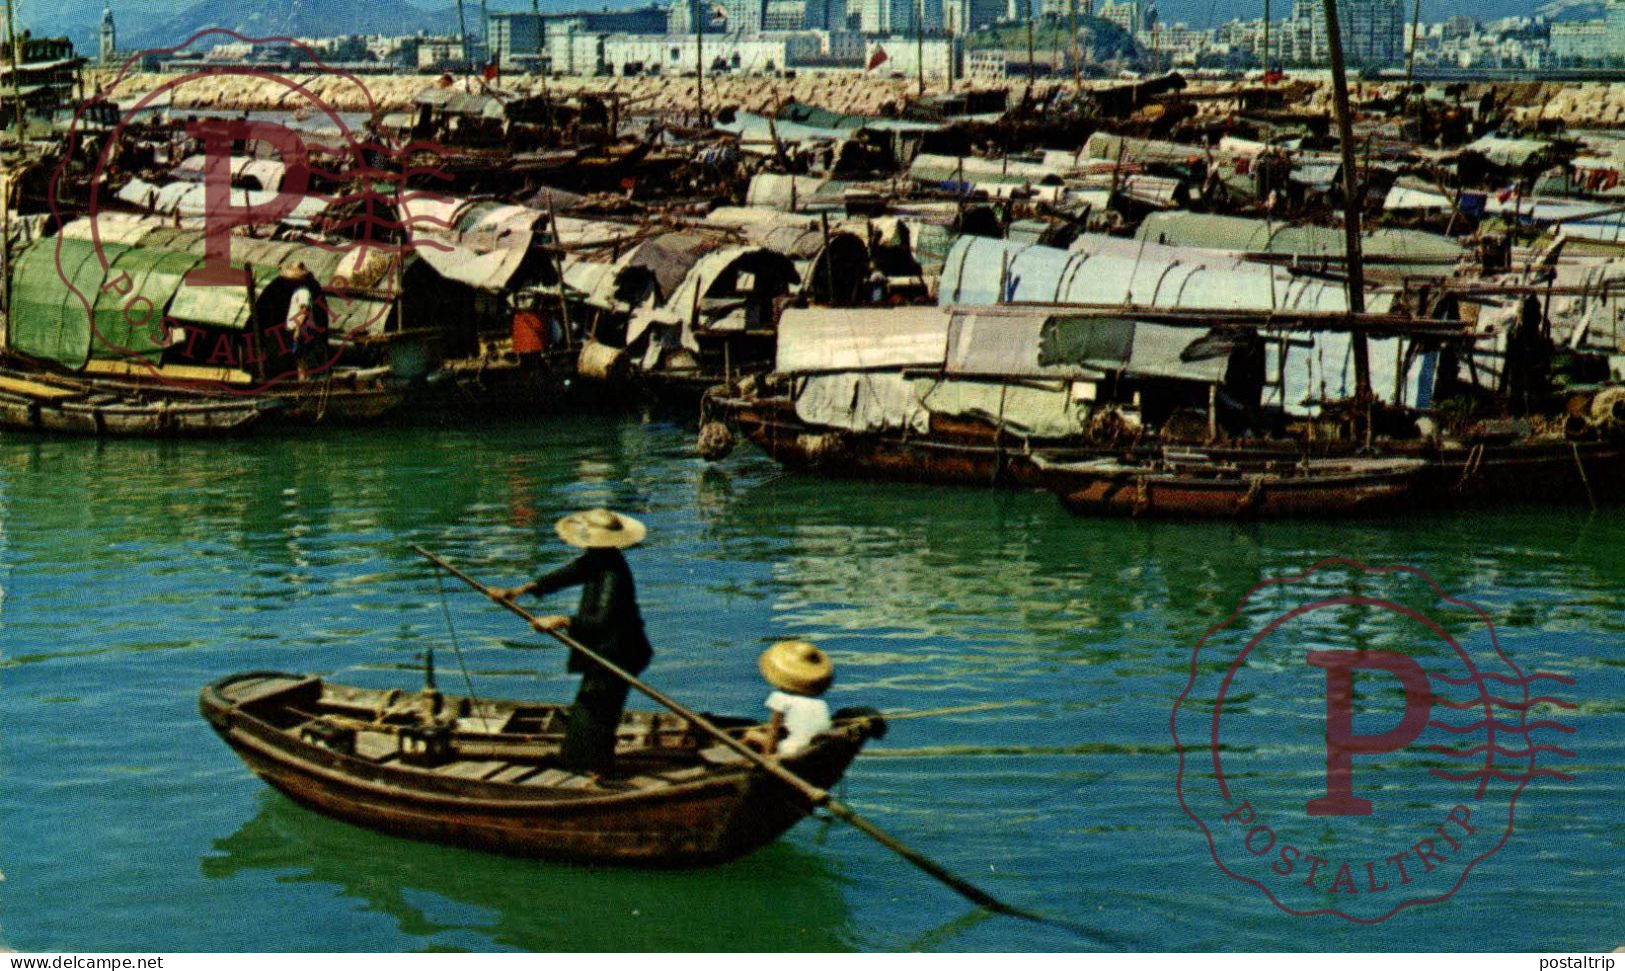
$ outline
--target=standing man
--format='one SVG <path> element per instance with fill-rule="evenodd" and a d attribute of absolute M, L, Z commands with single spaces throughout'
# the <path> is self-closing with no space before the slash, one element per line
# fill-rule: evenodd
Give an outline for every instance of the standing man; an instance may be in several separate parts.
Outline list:
<path fill-rule="evenodd" d="M 509 601 L 527 593 L 541 596 L 573 585 L 583 587 L 578 611 L 573 617 L 553 616 L 538 618 L 534 625 L 540 632 L 566 629 L 571 636 L 634 676 L 644 671 L 653 655 L 636 601 L 632 572 L 620 550 L 639 544 L 647 533 L 640 521 L 602 508 L 567 515 L 556 522 L 556 531 L 564 542 L 587 551 L 570 563 L 527 584 L 499 593 Z M 562 756 L 566 768 L 603 777 L 612 771 L 617 730 L 629 688 L 628 683 L 572 650 L 566 669 L 583 674 L 581 684 L 568 716 Z"/>

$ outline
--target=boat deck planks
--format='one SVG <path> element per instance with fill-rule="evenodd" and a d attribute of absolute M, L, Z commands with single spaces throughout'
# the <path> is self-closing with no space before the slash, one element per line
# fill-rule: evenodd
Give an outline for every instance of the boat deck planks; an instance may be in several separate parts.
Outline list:
<path fill-rule="evenodd" d="M 15 377 L 0 375 L 0 391 L 6 391 L 42 399 L 59 400 L 81 397 L 84 393 L 79 390 L 55 386 Z"/>

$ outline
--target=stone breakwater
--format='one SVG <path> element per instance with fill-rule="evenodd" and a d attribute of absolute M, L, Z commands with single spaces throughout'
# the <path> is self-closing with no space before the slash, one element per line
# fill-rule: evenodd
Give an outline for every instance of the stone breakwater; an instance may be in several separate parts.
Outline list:
<path fill-rule="evenodd" d="M 709 109 L 730 105 L 753 111 L 769 111 L 787 99 L 844 113 L 883 114 L 902 105 L 918 91 L 914 80 L 831 72 L 802 75 L 792 79 L 721 77 L 706 79 L 704 98 Z M 1465 96 L 1475 101 L 1490 88 L 1509 107 L 1511 119 L 1518 122 L 1557 121 L 1574 128 L 1625 127 L 1625 83 L 1498 82 L 1470 84 Z M 435 80 L 435 75 L 373 75 L 339 76 L 317 72 L 288 73 L 285 78 L 303 85 L 314 98 L 338 111 L 401 110 L 410 105 L 414 95 Z M 175 89 L 175 105 L 184 108 L 227 110 L 274 110 L 304 103 L 304 97 L 276 78 L 225 74 L 193 77 Z M 546 81 L 546 90 L 565 95 L 581 91 L 619 93 L 634 113 L 693 111 L 696 103 L 694 78 L 566 78 Z M 118 83 L 114 98 L 124 105 L 181 75 L 135 74 Z M 1299 82 L 1296 90 L 1308 91 L 1298 107 L 1320 114 L 1331 111 L 1329 83 Z M 522 94 L 541 94 L 545 83 L 537 77 L 504 77 L 499 84 L 504 91 Z M 1356 98 L 1396 95 L 1399 86 L 1393 83 L 1356 83 Z M 1197 80 L 1187 89 L 1196 94 L 1237 90 L 1239 82 Z M 1201 102 L 1203 115 L 1223 115 L 1232 104 L 1221 99 Z M 112 74 L 92 74 L 90 88 L 112 83 Z M 478 82 L 458 81 L 472 90 L 483 90 Z M 941 93 L 942 85 L 934 82 L 927 91 Z M 1116 82 L 1085 82 L 1086 86 L 1108 85 Z M 1019 91 L 1019 80 L 1006 85 Z"/>
<path fill-rule="evenodd" d="M 302 85 L 313 98 L 337 111 L 393 111 L 407 108 L 418 91 L 435 82 L 437 75 L 364 75 L 342 76 L 307 71 L 260 77 L 238 74 L 191 77 L 173 90 L 176 107 L 224 110 L 272 110 L 303 104 L 307 99 L 285 83 L 290 80 Z M 864 78 L 849 74 L 830 73 L 789 79 L 717 77 L 705 80 L 704 101 L 708 110 L 731 104 L 753 111 L 770 110 L 786 99 L 843 112 L 877 114 L 902 104 L 918 90 L 914 80 Z M 694 78 L 567 78 L 546 80 L 545 90 L 558 94 L 617 92 L 635 112 L 692 112 L 696 106 Z M 113 98 L 125 106 L 146 93 L 183 76 L 175 74 L 132 74 L 117 83 Z M 542 94 L 545 83 L 539 77 L 503 77 L 498 83 L 503 92 L 518 94 Z M 90 89 L 112 84 L 111 74 L 91 78 Z M 458 87 L 476 92 L 486 90 L 480 82 L 459 80 Z M 927 89 L 940 92 L 940 83 Z"/>

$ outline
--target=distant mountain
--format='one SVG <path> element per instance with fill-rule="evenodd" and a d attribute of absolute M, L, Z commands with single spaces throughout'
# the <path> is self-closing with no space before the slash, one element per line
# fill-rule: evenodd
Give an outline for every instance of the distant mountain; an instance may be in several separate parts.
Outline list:
<path fill-rule="evenodd" d="M 296 37 L 414 33 L 418 31 L 443 32 L 453 29 L 455 16 L 432 13 L 406 3 L 379 3 L 374 0 L 204 0 L 176 12 L 140 18 L 134 25 L 120 25 L 119 46 L 124 50 L 151 49 L 177 45 L 201 30 L 212 27 L 226 28 L 248 37 L 292 36 Z"/>
<path fill-rule="evenodd" d="M 112 0 L 121 49 L 134 50 L 173 46 L 204 27 L 227 27 L 249 36 L 320 36 L 353 33 L 449 33 L 456 30 L 456 6 L 446 0 L 383 0 L 203 0 L 177 11 L 171 0 Z M 1480 0 L 1470 5 L 1458 0 L 1422 0 L 1422 20 L 1432 23 L 1463 12 L 1482 20 L 1535 13 L 1537 9 L 1561 19 L 1586 19 L 1600 9 L 1600 0 Z M 95 51 L 101 3 L 78 0 L 36 0 L 24 9 L 24 25 L 38 35 L 68 35 L 82 51 Z M 1164 22 L 1182 22 L 1202 29 L 1237 19 L 1256 19 L 1264 14 L 1264 0 L 1156 0 Z M 539 9 L 545 13 L 587 9 L 628 9 L 647 5 L 652 0 L 540 0 Z M 1295 2 L 1312 3 L 1318 12 L 1322 0 L 1270 0 L 1270 12 L 1273 19 L 1286 18 Z M 488 0 L 489 12 L 532 9 L 528 0 Z M 477 32 L 479 0 L 465 0 L 465 13 L 471 32 Z M 1408 17 L 1412 0 L 1400 0 Z"/>
<path fill-rule="evenodd" d="M 454 33 L 458 22 L 455 3 L 444 0 L 420 0 L 416 3 L 391 0 L 204 0 L 179 8 L 169 0 L 113 0 L 120 50 L 131 51 L 175 46 L 206 27 L 224 27 L 247 36 L 326 36 L 354 34 Z M 38 35 L 69 36 L 81 51 L 95 52 L 102 3 L 77 0 L 39 0 L 27 8 L 24 26 Z M 539 0 L 541 12 L 635 8 L 648 5 L 651 0 Z M 487 12 L 529 11 L 532 5 L 524 0 L 487 1 Z M 478 35 L 479 0 L 465 0 L 464 14 L 471 34 Z"/>

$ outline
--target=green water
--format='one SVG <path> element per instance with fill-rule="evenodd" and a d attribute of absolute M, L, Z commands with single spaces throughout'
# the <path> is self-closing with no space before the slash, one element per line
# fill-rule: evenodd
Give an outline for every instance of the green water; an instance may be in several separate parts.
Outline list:
<path fill-rule="evenodd" d="M 1075 520 L 1048 495 L 828 481 L 789 475 L 745 448 L 717 468 L 693 458 L 691 430 L 630 420 L 561 421 L 470 430 L 382 430 L 195 444 L 0 439 L 0 871 L 0 941 L 13 948 L 109 950 L 1050 949 L 1100 946 L 1059 929 L 981 915 L 856 832 L 812 819 L 751 858 L 707 871 L 650 873 L 544 865 L 399 840 L 336 823 L 294 806 L 253 778 L 195 714 L 197 688 L 224 674 L 258 667 L 320 673 L 365 685 L 415 687 L 417 651 L 451 643 L 434 581 L 406 544 L 435 547 L 496 583 L 511 583 L 567 556 L 550 529 L 559 512 L 602 503 L 641 516 L 650 542 L 630 554 L 657 656 L 646 677 L 700 708 L 741 713 L 761 710 L 755 654 L 778 636 L 807 636 L 834 652 L 840 670 L 830 701 L 896 710 L 1020 700 L 1022 707 L 901 722 L 848 772 L 844 798 L 875 822 L 1012 903 L 1096 928 L 1116 946 L 1158 949 L 1610 949 L 1625 942 L 1619 874 L 1625 871 L 1625 655 L 1620 649 L 1625 512 L 1528 509 L 1414 520 L 1248 527 Z M 1538 779 L 1521 797 L 1515 834 L 1450 899 L 1369 927 L 1288 915 L 1219 870 L 1177 797 L 1170 714 L 1188 676 L 1192 645 L 1258 581 L 1299 571 L 1326 555 L 1414 564 L 1487 609 L 1519 663 L 1573 676 L 1569 780 Z M 455 631 L 481 695 L 567 699 L 575 680 L 509 616 L 452 591 Z M 1254 714 L 1287 704 L 1265 686 L 1244 701 Z M 450 652 L 441 657 L 447 685 L 459 683 Z"/>

